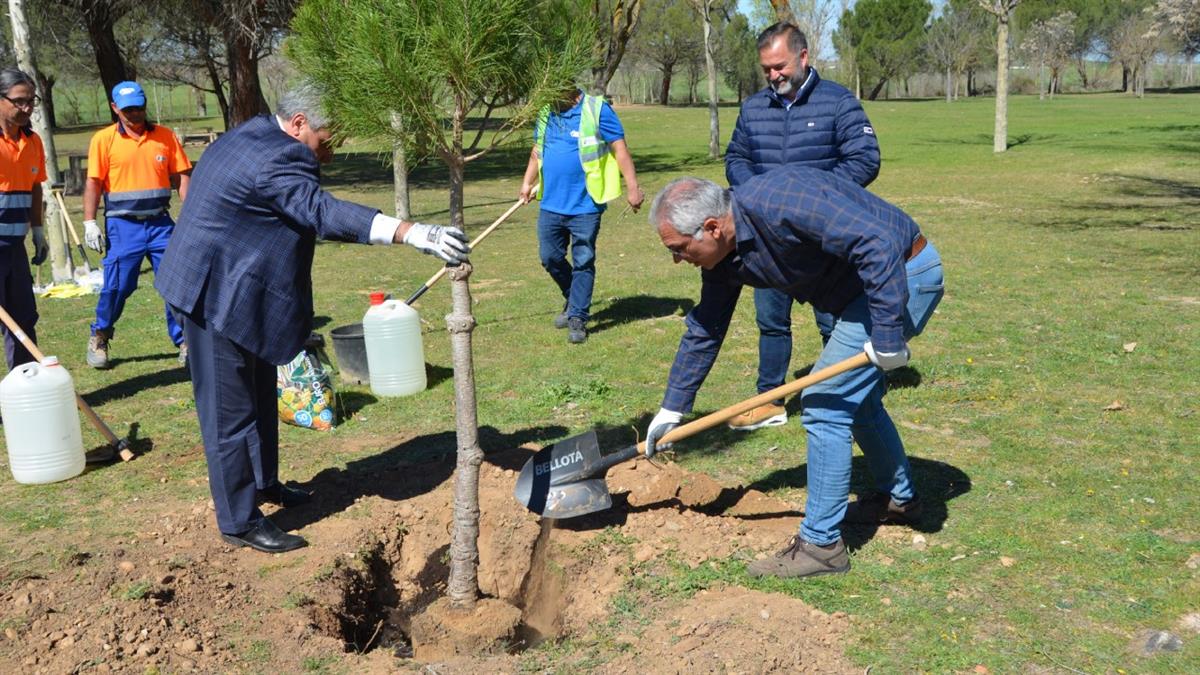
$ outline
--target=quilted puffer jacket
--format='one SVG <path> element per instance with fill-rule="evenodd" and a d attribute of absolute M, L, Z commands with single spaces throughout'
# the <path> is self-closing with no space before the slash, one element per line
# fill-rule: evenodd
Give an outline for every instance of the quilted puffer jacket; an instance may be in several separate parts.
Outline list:
<path fill-rule="evenodd" d="M 726 177 L 731 187 L 739 185 L 755 175 L 765 173 L 778 166 L 795 164 L 829 171 L 866 187 L 878 174 L 881 160 L 878 141 L 862 106 L 850 91 L 834 82 L 822 80 L 815 69 L 810 68 L 810 73 L 793 104 L 787 108 L 768 86 L 743 102 L 725 159 Z"/>

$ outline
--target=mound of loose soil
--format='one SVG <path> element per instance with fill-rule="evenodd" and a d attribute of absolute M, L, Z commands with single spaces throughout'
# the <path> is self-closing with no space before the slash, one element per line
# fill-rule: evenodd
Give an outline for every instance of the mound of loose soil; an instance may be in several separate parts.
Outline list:
<path fill-rule="evenodd" d="M 609 672 L 851 672 L 841 653 L 849 618 L 822 613 L 793 598 L 734 587 L 712 588 L 690 597 L 654 594 L 640 580 L 669 577 L 674 565 L 698 566 L 708 561 L 776 550 L 797 527 L 795 506 L 683 471 L 674 465 L 632 462 L 613 469 L 608 479 L 616 505 L 612 511 L 556 524 L 541 521 L 512 499 L 515 470 L 530 453 L 520 449 L 489 457 L 481 473 L 480 588 L 485 597 L 471 615 L 447 611 L 444 599 L 451 523 L 452 484 L 442 466 L 406 466 L 378 473 L 376 486 L 345 486 L 348 494 L 367 494 L 346 506 L 344 494 L 315 494 L 314 503 L 272 516 L 284 527 L 300 527 L 311 546 L 279 557 L 226 546 L 219 540 L 209 505 L 201 503 L 143 505 L 126 513 L 138 533 L 124 541 L 90 543 L 50 574 L 11 580 L 0 592 L 0 671 L 29 673 L 264 670 L 295 672 L 324 667 L 356 672 L 394 672 L 436 660 L 438 672 L 512 672 L 543 656 L 520 652 L 544 640 L 570 636 L 575 644 L 593 644 L 585 657 L 560 656 L 559 667 L 582 670 L 600 665 Z M 421 482 L 423 476 L 439 476 L 396 500 L 396 481 Z M 463 653 L 462 634 L 479 635 L 470 655 Z M 619 613 L 613 600 L 627 600 Z"/>

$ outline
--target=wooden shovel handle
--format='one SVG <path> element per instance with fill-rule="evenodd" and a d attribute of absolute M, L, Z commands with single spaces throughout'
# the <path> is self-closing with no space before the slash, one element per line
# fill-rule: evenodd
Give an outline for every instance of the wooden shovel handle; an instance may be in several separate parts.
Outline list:
<path fill-rule="evenodd" d="M 675 428 L 661 438 L 658 443 L 669 443 L 681 440 L 730 420 L 738 415 L 764 404 L 795 393 L 805 388 L 853 369 L 869 365 L 871 361 L 864 352 L 758 395 Z M 645 454 L 645 441 L 640 441 L 637 446 L 639 453 Z"/>
<path fill-rule="evenodd" d="M 61 210 L 62 216 L 66 224 L 66 228 L 70 236 L 72 244 L 79 246 L 83 246 L 73 223 L 61 192 L 55 191 L 55 197 Z"/>
<path fill-rule="evenodd" d="M 527 202 L 519 200 L 511 206 L 498 218 L 474 239 L 469 243 L 469 247 L 473 250 L 477 245 L 517 210 Z M 410 305 L 442 277 L 449 268 L 444 266 L 427 280 L 417 292 L 405 302 Z M 534 194 L 540 188 L 540 184 L 534 186 L 533 190 Z"/>
<path fill-rule="evenodd" d="M 107 442 L 115 447 L 120 453 L 123 460 L 128 461 L 134 457 L 132 451 L 128 449 L 127 444 L 122 442 L 82 397 L 76 391 L 75 395 L 78 408 L 82 411 L 89 421 L 105 438 Z M 43 354 L 5 309 L 0 305 L 0 320 L 6 325 L 9 330 L 39 362 L 45 358 Z"/>

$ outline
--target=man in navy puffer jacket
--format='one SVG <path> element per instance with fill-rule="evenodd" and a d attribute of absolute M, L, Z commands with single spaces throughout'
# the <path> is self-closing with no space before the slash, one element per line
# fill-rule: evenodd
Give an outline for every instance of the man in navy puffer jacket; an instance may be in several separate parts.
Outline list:
<path fill-rule="evenodd" d="M 725 157 L 726 177 L 731 187 L 736 187 L 752 177 L 784 165 L 799 165 L 828 171 L 865 187 L 877 176 L 880 165 L 880 151 L 874 131 L 860 103 L 850 91 L 834 82 L 822 80 L 815 69 L 808 66 L 807 42 L 803 32 L 790 23 L 780 22 L 765 29 L 758 37 L 759 58 L 768 86 L 744 101 Z M 783 384 L 789 367 L 792 347 L 791 320 L 792 298 L 777 289 L 755 289 L 756 320 L 760 331 L 757 391 L 761 393 Z M 729 428 L 746 431 L 783 424 L 788 420 L 781 400 L 762 405 L 730 421 Z M 835 321 L 830 314 L 813 310 L 823 341 L 827 341 Z"/>

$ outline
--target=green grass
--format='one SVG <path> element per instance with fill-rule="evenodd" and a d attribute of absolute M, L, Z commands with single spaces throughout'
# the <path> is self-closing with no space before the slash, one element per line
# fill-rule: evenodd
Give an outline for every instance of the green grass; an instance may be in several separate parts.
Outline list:
<path fill-rule="evenodd" d="M 910 211 L 944 256 L 948 293 L 925 334 L 913 342 L 914 370 L 886 399 L 911 454 L 919 488 L 946 516 L 922 552 L 905 536 L 854 536 L 851 573 L 802 582 L 756 581 L 744 575 L 744 556 L 689 568 L 668 565 L 653 580 L 655 593 L 683 596 L 718 581 L 792 594 L 826 611 L 847 611 L 855 623 L 850 656 L 875 672 L 964 671 L 982 663 L 995 672 L 1065 668 L 1086 672 L 1200 672 L 1200 637 L 1184 634 L 1184 650 L 1144 659 L 1126 647 L 1140 629 L 1173 629 L 1181 615 L 1199 610 L 1200 580 L 1184 562 L 1200 549 L 1198 384 L 1200 305 L 1200 96 L 1173 94 L 1134 99 L 1118 95 L 1014 97 L 1010 110 L 1011 150 L 991 153 L 992 100 L 867 103 L 884 151 L 883 172 L 870 189 Z M 598 426 L 604 443 L 631 443 L 657 407 L 687 311 L 697 299 L 698 273 L 673 264 L 640 214 L 626 213 L 618 203 L 603 219 L 592 336 L 585 346 L 572 346 L 550 325 L 562 302 L 536 259 L 535 208 L 521 209 L 473 255 L 474 357 L 482 445 L 489 451 L 551 441 Z M 144 457 L 45 488 L 0 482 L 0 560 L 52 566 L 54 558 L 29 555 L 139 529 L 110 515 L 135 495 L 148 505 L 176 499 L 205 503 L 204 462 L 189 385 L 178 372 L 148 271 L 117 327 L 113 371 L 95 372 L 81 365 L 94 299 L 41 300 L 38 332 L 44 351 L 62 356 L 80 390 L 119 433 L 137 423 Z M 329 434 L 282 427 L 282 477 L 304 481 L 324 471 L 364 477 L 386 466 L 454 453 L 450 349 L 442 317 L 450 310 L 449 285 L 444 281 L 420 300 L 430 391 L 402 399 L 376 399 L 366 388 L 341 386 L 351 418 Z M 430 259 L 405 250 L 327 243 L 317 247 L 314 300 L 321 331 L 360 320 L 372 289 L 405 297 L 437 268 Z M 716 430 L 677 444 L 676 460 L 728 484 L 745 484 L 793 501 L 804 497 L 804 438 L 796 422 L 746 436 Z M 649 196 L 674 176 L 692 174 L 722 180 L 723 166 L 706 158 L 707 112 L 699 108 L 620 108 L 643 187 Z M 739 307 L 720 359 L 696 402 L 702 413 L 752 395 L 758 345 L 751 301 Z M 528 149 L 517 146 L 467 167 L 467 228 L 476 234 L 514 201 Z M 338 196 L 390 209 L 390 172 L 373 144 L 352 141 L 325 176 Z M 427 166 L 414 173 L 413 211 L 426 222 L 446 221 L 445 171 Z M 529 663 L 604 663 L 603 642 L 555 641 Z M 806 367 L 820 347 L 806 308 L 795 309 L 795 370 Z M 855 458 L 855 491 L 868 487 L 861 458 Z M 723 136 L 731 132 L 736 108 L 721 108 Z M 87 143 L 82 133 L 60 139 L 60 151 Z M 99 436 L 85 428 L 87 444 L 99 445 Z"/>

